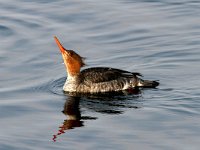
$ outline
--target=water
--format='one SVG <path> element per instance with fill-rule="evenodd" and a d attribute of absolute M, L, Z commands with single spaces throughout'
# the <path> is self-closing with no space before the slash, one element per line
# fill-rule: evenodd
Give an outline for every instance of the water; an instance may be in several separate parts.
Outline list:
<path fill-rule="evenodd" d="M 13 149 L 20 150 L 82 149 L 113 149 L 120 150 L 124 149 L 175 150 L 198 150 L 200 145 L 200 105 L 199 100 L 200 92 L 199 88 L 200 82 L 199 78 L 200 70 L 200 40 L 200 5 L 199 1 L 185 0 L 126 0 L 94 1 L 90 0 L 82 1 L 61 1 L 39 0 L 35 1 L 17 0 L 0 0 L 0 36 L 1 40 L 0 51 L 0 150 L 7 150 Z M 142 90 L 139 94 L 113 97 L 84 97 L 78 98 L 65 95 L 62 91 L 62 87 L 66 74 L 60 53 L 53 39 L 55 34 L 67 48 L 74 49 L 82 56 L 86 56 L 87 67 L 100 66 L 106 66 L 115 67 L 131 71 L 137 71 L 142 73 L 146 79 L 160 80 L 161 84 L 158 89 L 152 89 Z"/>

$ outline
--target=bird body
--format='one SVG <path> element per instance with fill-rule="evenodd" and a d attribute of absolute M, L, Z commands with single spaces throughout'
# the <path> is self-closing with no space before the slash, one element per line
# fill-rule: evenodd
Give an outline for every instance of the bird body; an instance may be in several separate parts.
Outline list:
<path fill-rule="evenodd" d="M 58 37 L 54 37 L 57 44 L 60 49 L 68 75 L 65 83 L 62 89 L 66 92 L 88 93 L 92 93 L 91 94 L 95 93 L 116 92 L 135 88 L 140 87 L 147 87 L 154 88 L 160 84 L 156 81 L 152 81 L 146 80 L 141 79 L 142 75 L 139 73 L 135 72 L 131 72 L 119 69 L 107 67 L 100 67 L 88 68 L 81 71 L 81 69 L 85 64 L 82 57 L 72 50 L 68 50 L 63 47 L 57 38 Z"/>

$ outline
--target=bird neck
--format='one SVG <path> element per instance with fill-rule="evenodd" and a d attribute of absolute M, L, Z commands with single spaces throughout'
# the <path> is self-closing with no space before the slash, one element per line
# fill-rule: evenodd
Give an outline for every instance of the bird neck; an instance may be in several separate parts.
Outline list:
<path fill-rule="evenodd" d="M 68 62 L 67 67 L 67 71 L 68 75 L 72 77 L 76 76 L 80 74 L 80 68 L 81 68 L 79 63 L 77 63 L 69 64 Z"/>

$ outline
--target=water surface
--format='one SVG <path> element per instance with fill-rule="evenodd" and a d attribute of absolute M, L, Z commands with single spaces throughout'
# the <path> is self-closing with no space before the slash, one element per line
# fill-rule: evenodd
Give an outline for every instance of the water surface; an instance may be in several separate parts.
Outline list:
<path fill-rule="evenodd" d="M 80 149 L 114 149 L 118 150 L 127 149 L 161 149 L 168 150 L 183 149 L 198 150 L 200 145 L 200 105 L 199 100 L 200 92 L 199 88 L 200 82 L 199 78 L 200 50 L 200 5 L 199 1 L 185 0 L 144 0 L 140 1 L 136 0 L 87 1 L 63 1 L 39 0 L 35 1 L 17 0 L 0 0 L 0 36 L 1 40 L 0 51 L 0 150 L 7 150 L 13 149 L 20 150 Z M 161 84 L 158 89 L 146 89 L 134 95 L 103 97 L 83 97 L 79 98 L 66 95 L 62 92 L 62 87 L 66 74 L 60 53 L 53 39 L 54 34 L 58 37 L 66 48 L 73 49 L 82 56 L 86 57 L 87 67 L 100 66 L 108 66 L 142 73 L 145 79 L 160 80 Z"/>

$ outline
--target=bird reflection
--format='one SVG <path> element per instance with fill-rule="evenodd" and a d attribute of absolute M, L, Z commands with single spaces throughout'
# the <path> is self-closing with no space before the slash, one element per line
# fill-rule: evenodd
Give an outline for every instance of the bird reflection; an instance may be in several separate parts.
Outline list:
<path fill-rule="evenodd" d="M 67 100 L 65 101 L 64 108 L 62 112 L 66 115 L 67 119 L 65 120 L 64 121 L 60 127 L 59 128 L 58 133 L 53 135 L 53 141 L 55 142 L 58 136 L 65 133 L 68 130 L 73 129 L 77 127 L 82 127 L 83 125 L 84 127 L 82 119 L 83 120 L 92 119 L 97 119 L 94 117 L 88 117 L 90 116 L 81 117 L 81 115 L 79 105 L 80 101 L 80 97 L 74 96 L 68 96 Z"/>
<path fill-rule="evenodd" d="M 83 127 L 84 125 L 84 120 L 93 120 L 97 119 L 96 117 L 86 116 L 81 116 L 80 106 L 85 108 L 89 110 L 94 110 L 95 112 L 107 114 L 120 114 L 124 112 L 123 108 L 141 108 L 141 104 L 138 100 L 137 102 L 137 97 L 139 97 L 140 91 L 141 90 L 136 90 L 131 91 L 131 95 L 129 90 L 128 93 L 117 93 L 119 94 L 113 93 L 107 93 L 99 95 L 82 95 L 74 93 L 66 94 L 66 100 L 64 105 L 63 114 L 65 114 L 67 119 L 63 122 L 59 128 L 58 133 L 54 134 L 52 139 L 55 143 L 59 135 L 63 135 L 66 131 L 79 127 Z M 132 101 L 134 97 L 135 101 Z"/>

